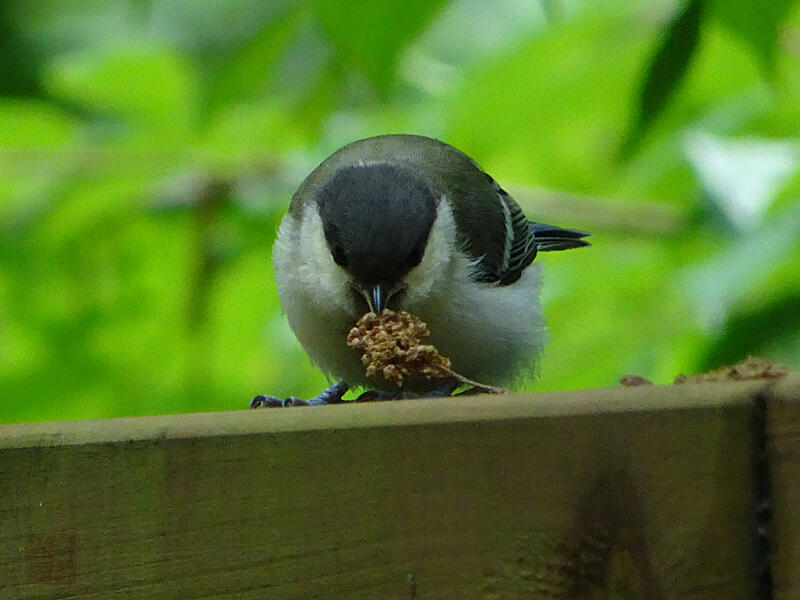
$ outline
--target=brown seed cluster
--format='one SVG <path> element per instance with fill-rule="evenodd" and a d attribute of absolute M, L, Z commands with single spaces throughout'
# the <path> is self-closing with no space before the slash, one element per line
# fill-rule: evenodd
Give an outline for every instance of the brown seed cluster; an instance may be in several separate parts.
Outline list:
<path fill-rule="evenodd" d="M 454 375 L 450 368 L 450 360 L 440 354 L 433 345 L 420 343 L 421 339 L 430 335 L 427 325 L 417 317 L 405 311 L 396 312 L 386 309 L 379 313 L 369 312 L 362 316 L 348 334 L 347 341 L 348 346 L 361 352 L 361 361 L 365 368 L 367 377 L 379 376 L 401 388 L 405 378 L 411 375 L 419 375 L 429 380 L 446 378 Z"/>
<path fill-rule="evenodd" d="M 702 374 L 690 375 L 680 374 L 675 379 L 674 384 L 711 382 L 718 381 L 728 381 L 762 379 L 770 379 L 782 377 L 788 374 L 788 368 L 784 365 L 773 362 L 763 358 L 748 356 L 745 360 L 731 367 L 724 367 Z"/>
<path fill-rule="evenodd" d="M 674 380 L 673 384 L 689 384 L 700 383 L 780 378 L 788 374 L 788 368 L 784 365 L 759 357 L 749 356 L 744 360 L 733 366 L 725 366 L 705 373 L 688 375 L 680 373 Z M 620 385 L 627 386 L 654 385 L 651 381 L 637 375 L 626 375 L 620 379 Z"/>

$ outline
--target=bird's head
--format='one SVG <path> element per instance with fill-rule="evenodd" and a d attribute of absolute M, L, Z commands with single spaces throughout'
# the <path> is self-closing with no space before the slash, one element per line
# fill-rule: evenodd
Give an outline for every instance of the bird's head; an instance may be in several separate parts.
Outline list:
<path fill-rule="evenodd" d="M 404 296 L 425 256 L 432 230 L 437 218 L 437 196 L 427 183 L 410 169 L 391 164 L 375 163 L 341 168 L 317 193 L 316 201 L 324 235 L 332 259 L 336 266 L 345 272 L 353 292 L 362 298 L 369 309 L 378 312 Z"/>

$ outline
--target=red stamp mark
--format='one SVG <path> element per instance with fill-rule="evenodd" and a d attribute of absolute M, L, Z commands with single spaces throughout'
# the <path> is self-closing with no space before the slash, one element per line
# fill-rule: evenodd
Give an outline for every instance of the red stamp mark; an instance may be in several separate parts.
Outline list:
<path fill-rule="evenodd" d="M 29 534 L 27 540 L 27 583 L 74 583 L 76 576 L 75 558 L 76 554 L 76 536 L 72 534 Z"/>

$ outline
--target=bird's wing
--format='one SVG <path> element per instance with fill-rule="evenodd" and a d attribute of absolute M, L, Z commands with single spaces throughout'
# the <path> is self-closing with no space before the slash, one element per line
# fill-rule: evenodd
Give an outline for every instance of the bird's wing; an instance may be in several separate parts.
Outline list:
<path fill-rule="evenodd" d="M 539 251 L 554 251 L 589 246 L 589 242 L 583 239 L 591 234 L 578 230 L 561 228 L 557 226 L 532 222 L 528 220 L 515 200 L 493 180 L 491 192 L 478 186 L 470 193 L 481 194 L 481 203 L 485 208 L 477 216 L 470 211 L 460 215 L 454 210 L 455 216 L 461 230 L 468 232 L 468 239 L 463 246 L 476 261 L 474 276 L 476 281 L 496 283 L 500 285 L 508 285 L 517 281 L 523 272 L 534 260 Z"/>
<path fill-rule="evenodd" d="M 415 150 L 416 163 L 424 164 L 432 180 L 438 183 L 450 200 L 460 237 L 460 246 L 473 261 L 474 267 L 472 277 L 477 281 L 507 286 L 517 281 L 525 268 L 531 264 L 539 251 L 560 250 L 590 245 L 584 238 L 590 235 L 586 232 L 531 222 L 526 217 L 517 202 L 487 173 L 465 154 L 445 143 L 409 135 L 408 145 Z"/>
<path fill-rule="evenodd" d="M 454 217 L 462 235 L 461 246 L 474 261 L 473 278 L 477 281 L 507 285 L 518 280 L 523 270 L 533 262 L 538 250 L 527 219 L 516 201 L 487 174 L 481 172 L 483 181 L 474 181 L 469 189 L 460 189 L 455 193 L 472 196 L 466 203 L 453 202 Z"/>

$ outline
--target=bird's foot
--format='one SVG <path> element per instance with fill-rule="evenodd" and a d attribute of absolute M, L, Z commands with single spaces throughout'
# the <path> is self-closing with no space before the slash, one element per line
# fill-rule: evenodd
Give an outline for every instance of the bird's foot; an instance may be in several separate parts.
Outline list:
<path fill-rule="evenodd" d="M 308 400 L 303 400 L 297 397 L 291 396 L 284 399 L 269 395 L 258 395 L 250 402 L 250 408 L 272 408 L 334 404 L 342 403 L 344 394 L 348 391 L 349 387 L 346 383 L 340 381 L 334 384 L 315 397 Z M 358 396 L 354 402 L 367 402 L 388 401 L 406 398 L 402 390 L 389 391 L 381 390 L 367 390 Z M 449 397 L 462 385 L 458 380 L 454 379 L 444 382 L 424 394 L 423 397 Z M 468 390 L 458 395 L 474 393 L 474 390 Z"/>
<path fill-rule="evenodd" d="M 250 409 L 261 408 L 274 408 L 300 406 L 308 406 L 330 404 L 335 404 L 343 402 L 342 398 L 349 388 L 348 384 L 341 381 L 332 385 L 317 396 L 306 401 L 297 397 L 291 396 L 284 399 L 268 395 L 259 395 L 253 398 L 250 404 Z"/>

